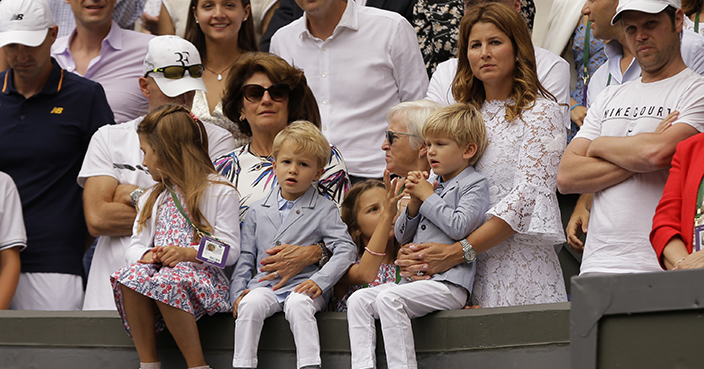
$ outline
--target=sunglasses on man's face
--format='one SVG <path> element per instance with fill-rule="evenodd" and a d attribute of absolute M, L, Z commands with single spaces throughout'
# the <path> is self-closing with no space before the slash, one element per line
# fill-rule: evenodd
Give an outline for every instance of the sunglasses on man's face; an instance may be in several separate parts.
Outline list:
<path fill-rule="evenodd" d="M 417 136 L 417 135 L 406 133 L 395 132 L 387 130 L 386 133 L 386 139 L 388 140 L 389 144 L 389 145 L 393 145 L 394 140 L 398 138 L 399 135 L 410 136 L 418 137 Z"/>
<path fill-rule="evenodd" d="M 282 83 L 277 83 L 272 85 L 268 88 L 264 88 L 263 86 L 255 84 L 251 84 L 243 86 L 243 91 L 245 99 L 253 103 L 257 103 L 262 99 L 265 92 L 268 92 L 271 99 L 277 102 L 282 102 L 288 99 L 290 91 L 289 85 Z"/>
<path fill-rule="evenodd" d="M 188 71 L 189 75 L 194 78 L 202 78 L 204 71 L 204 66 L 201 64 L 195 64 L 197 65 L 185 66 L 169 66 L 161 68 L 157 68 L 147 72 L 145 76 L 152 72 L 161 73 L 168 79 L 180 79 L 184 77 L 186 71 Z"/>

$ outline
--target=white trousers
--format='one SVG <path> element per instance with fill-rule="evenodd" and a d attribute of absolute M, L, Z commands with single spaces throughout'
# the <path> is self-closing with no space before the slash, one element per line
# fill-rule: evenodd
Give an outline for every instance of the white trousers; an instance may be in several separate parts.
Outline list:
<path fill-rule="evenodd" d="M 15 295 L 10 305 L 10 309 L 17 310 L 81 310 L 83 302 L 83 291 L 82 280 L 80 276 L 60 273 L 20 273 L 20 277 Z"/>
<path fill-rule="evenodd" d="M 319 335 L 315 313 L 321 310 L 325 305 L 325 301 L 322 295 L 312 300 L 309 295 L 292 292 L 283 303 L 279 302 L 273 290 L 267 287 L 252 289 L 241 301 L 238 307 L 238 315 L 236 320 L 233 368 L 257 368 L 257 353 L 258 345 L 264 320 L 277 312 L 284 311 L 285 317 L 290 324 L 296 346 L 297 362 L 297 368 L 314 365 L 321 365 Z"/>
<path fill-rule="evenodd" d="M 417 365 L 411 319 L 423 316 L 434 311 L 459 309 L 463 307 L 467 298 L 467 290 L 454 284 L 424 280 L 400 285 L 389 283 L 356 291 L 348 298 L 348 319 L 352 364 L 352 369 L 376 368 L 376 338 L 375 319 L 380 319 L 388 367 L 390 369 L 410 368 L 415 369 Z"/>

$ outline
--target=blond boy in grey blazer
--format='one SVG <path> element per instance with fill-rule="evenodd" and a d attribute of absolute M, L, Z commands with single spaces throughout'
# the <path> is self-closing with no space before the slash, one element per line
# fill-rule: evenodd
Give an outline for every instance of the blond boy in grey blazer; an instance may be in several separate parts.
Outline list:
<path fill-rule="evenodd" d="M 400 244 L 431 242 L 450 244 L 466 237 L 483 223 L 484 216 L 489 207 L 488 180 L 471 167 L 482 154 L 487 145 L 486 130 L 481 116 L 474 108 L 464 104 L 455 104 L 438 110 L 429 116 L 423 127 L 423 137 L 426 142 L 428 160 L 439 180 L 435 189 L 427 180 L 429 173 L 409 172 L 405 181 L 405 190 L 411 197 L 411 201 L 396 221 L 395 235 Z M 374 318 L 378 317 L 381 322 L 388 368 L 417 368 L 410 318 L 421 317 L 433 311 L 459 309 L 464 306 L 471 291 L 475 272 L 474 263 L 462 263 L 443 273 L 433 275 L 430 279 L 412 282 L 403 280 L 399 285 L 385 284 L 372 288 L 360 290 L 351 295 L 348 301 L 348 319 L 353 368 L 375 368 L 375 331 Z"/>
<path fill-rule="evenodd" d="M 241 255 L 235 267 L 230 286 L 234 315 L 236 319 L 233 368 L 257 368 L 257 348 L 264 319 L 282 310 L 290 324 L 296 346 L 298 368 L 316 368 L 320 366 L 320 346 L 315 313 L 323 308 L 332 287 L 355 261 L 356 247 L 349 235 L 335 204 L 318 193 L 311 183 L 319 178 L 330 155 L 330 146 L 320 132 L 312 123 L 299 121 L 291 124 L 276 136 L 273 146 L 274 168 L 278 184 L 265 198 L 252 204 L 243 224 L 241 234 Z M 269 273 L 260 271 L 261 260 L 267 256 L 265 250 L 281 244 L 308 245 L 321 242 L 333 254 L 324 266 L 310 265 L 276 291 L 272 289 L 281 279 L 263 280 Z"/>

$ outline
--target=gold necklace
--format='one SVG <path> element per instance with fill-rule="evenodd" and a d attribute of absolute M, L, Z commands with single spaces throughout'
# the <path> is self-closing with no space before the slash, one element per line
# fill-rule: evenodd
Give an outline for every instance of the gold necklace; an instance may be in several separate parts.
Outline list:
<path fill-rule="evenodd" d="M 205 69 L 211 72 L 212 73 L 217 75 L 217 80 L 220 81 L 222 80 L 222 73 L 229 69 L 238 61 L 241 54 L 237 57 L 234 62 L 220 72 L 219 73 L 212 70 L 206 66 L 204 64 Z"/>

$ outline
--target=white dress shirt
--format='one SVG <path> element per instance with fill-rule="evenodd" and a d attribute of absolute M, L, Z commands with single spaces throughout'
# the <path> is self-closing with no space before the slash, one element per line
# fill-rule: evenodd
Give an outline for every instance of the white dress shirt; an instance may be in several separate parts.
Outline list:
<path fill-rule="evenodd" d="M 338 147 L 344 156 L 350 175 L 365 177 L 381 177 L 385 166 L 384 153 L 381 149 L 387 124 L 386 115 L 390 108 L 401 102 L 422 99 L 428 85 L 428 80 L 415 32 L 406 19 L 395 13 L 374 8 L 360 6 L 354 1 L 348 1 L 343 15 L 331 36 L 324 40 L 315 37 L 308 31 L 306 15 L 279 30 L 272 38 L 270 52 L 280 56 L 294 66 L 304 70 L 308 83 L 315 95 L 320 109 L 324 134 L 330 143 Z"/>

